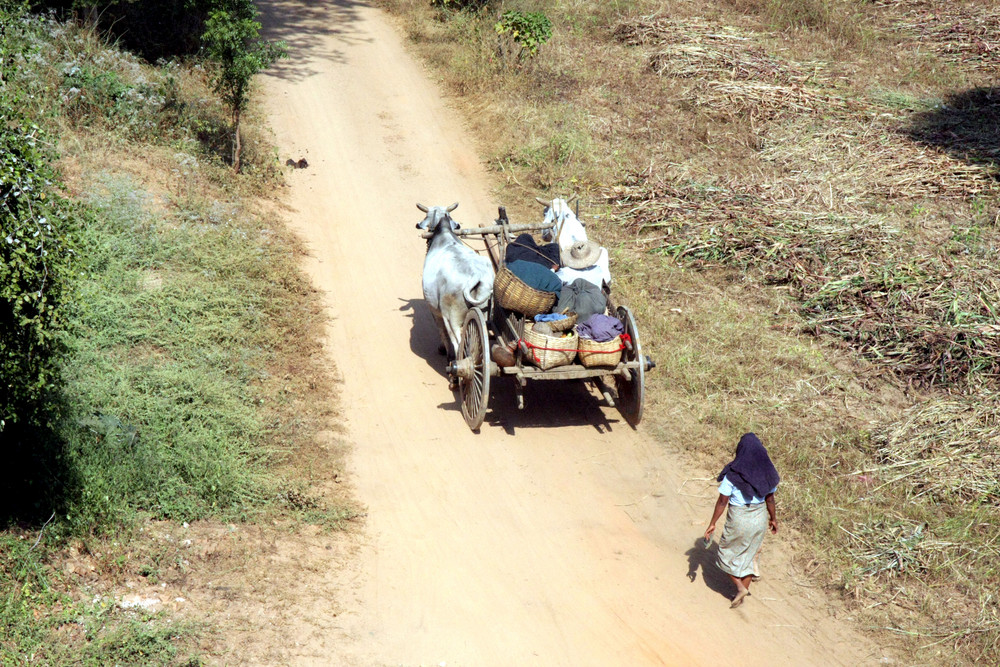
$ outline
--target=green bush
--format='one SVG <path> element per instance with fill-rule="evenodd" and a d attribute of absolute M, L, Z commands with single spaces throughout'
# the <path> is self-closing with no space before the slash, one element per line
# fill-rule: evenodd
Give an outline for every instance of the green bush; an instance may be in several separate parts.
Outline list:
<path fill-rule="evenodd" d="M 540 46 L 551 38 L 552 32 L 552 23 L 545 14 L 540 12 L 531 12 L 525 13 L 514 10 L 503 12 L 495 26 L 495 30 L 500 40 L 499 50 L 502 59 L 508 62 L 513 59 L 520 63 L 529 58 L 533 58 L 537 53 Z"/>
<path fill-rule="evenodd" d="M 58 363 L 63 350 L 62 333 L 70 275 L 74 259 L 71 238 L 75 222 L 72 207 L 56 192 L 56 176 L 49 164 L 52 157 L 44 131 L 17 109 L 21 106 L 16 90 L 0 84 L 0 376 L 3 386 L 0 396 L 0 430 L 10 421 L 29 420 L 36 416 L 44 398 L 58 382 Z M 16 28 L 24 10 L 0 8 L 1 41 L 0 79 L 8 81 L 19 60 L 7 55 L 19 40 Z"/>
<path fill-rule="evenodd" d="M 454 10 L 463 11 L 477 11 L 487 8 L 493 4 L 495 0 L 431 0 L 431 5 L 437 7 Z"/>

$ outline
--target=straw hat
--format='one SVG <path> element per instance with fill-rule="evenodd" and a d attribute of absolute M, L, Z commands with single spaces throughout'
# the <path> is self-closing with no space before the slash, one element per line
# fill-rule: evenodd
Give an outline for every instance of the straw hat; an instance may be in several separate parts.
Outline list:
<path fill-rule="evenodd" d="M 598 243 L 588 240 L 575 242 L 571 247 L 562 249 L 560 253 L 560 260 L 563 266 L 575 269 L 585 269 L 597 263 L 601 253 L 601 247 Z"/>

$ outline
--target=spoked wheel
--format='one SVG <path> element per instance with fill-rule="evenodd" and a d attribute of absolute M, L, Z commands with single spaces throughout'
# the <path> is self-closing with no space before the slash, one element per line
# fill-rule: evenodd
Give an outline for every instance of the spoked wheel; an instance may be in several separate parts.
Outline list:
<path fill-rule="evenodd" d="M 464 319 L 460 348 L 457 355 L 455 366 L 459 387 L 463 415 L 469 427 L 474 431 L 481 426 L 486 412 L 490 386 L 490 363 L 488 345 L 488 335 L 484 315 L 479 308 L 471 308 Z"/>
<path fill-rule="evenodd" d="M 624 306 L 619 306 L 616 312 L 617 318 L 621 321 L 630 340 L 626 344 L 623 354 L 623 362 L 637 362 L 636 367 L 627 369 L 627 377 L 620 375 L 615 375 L 615 382 L 618 395 L 617 406 L 620 412 L 632 426 L 637 426 L 642 418 L 644 399 L 644 380 L 646 361 L 642 353 L 638 330 L 633 316 L 630 310 Z"/>

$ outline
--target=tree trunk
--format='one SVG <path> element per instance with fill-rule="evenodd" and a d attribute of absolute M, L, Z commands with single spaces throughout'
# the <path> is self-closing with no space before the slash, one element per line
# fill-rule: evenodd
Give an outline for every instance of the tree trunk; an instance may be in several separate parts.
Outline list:
<path fill-rule="evenodd" d="M 239 110 L 236 110 L 233 115 L 234 135 L 233 166 L 235 173 L 241 173 L 241 157 L 242 149 L 240 135 L 240 119 L 241 115 Z"/>

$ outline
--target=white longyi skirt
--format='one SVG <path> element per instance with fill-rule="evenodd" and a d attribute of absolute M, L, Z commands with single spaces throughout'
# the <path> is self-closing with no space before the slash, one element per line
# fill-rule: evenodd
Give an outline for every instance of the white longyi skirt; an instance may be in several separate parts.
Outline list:
<path fill-rule="evenodd" d="M 768 526 L 768 515 L 765 502 L 744 506 L 728 505 L 727 516 L 718 550 L 718 565 L 721 570 L 739 579 L 753 574 L 753 560 L 761 546 Z"/>

